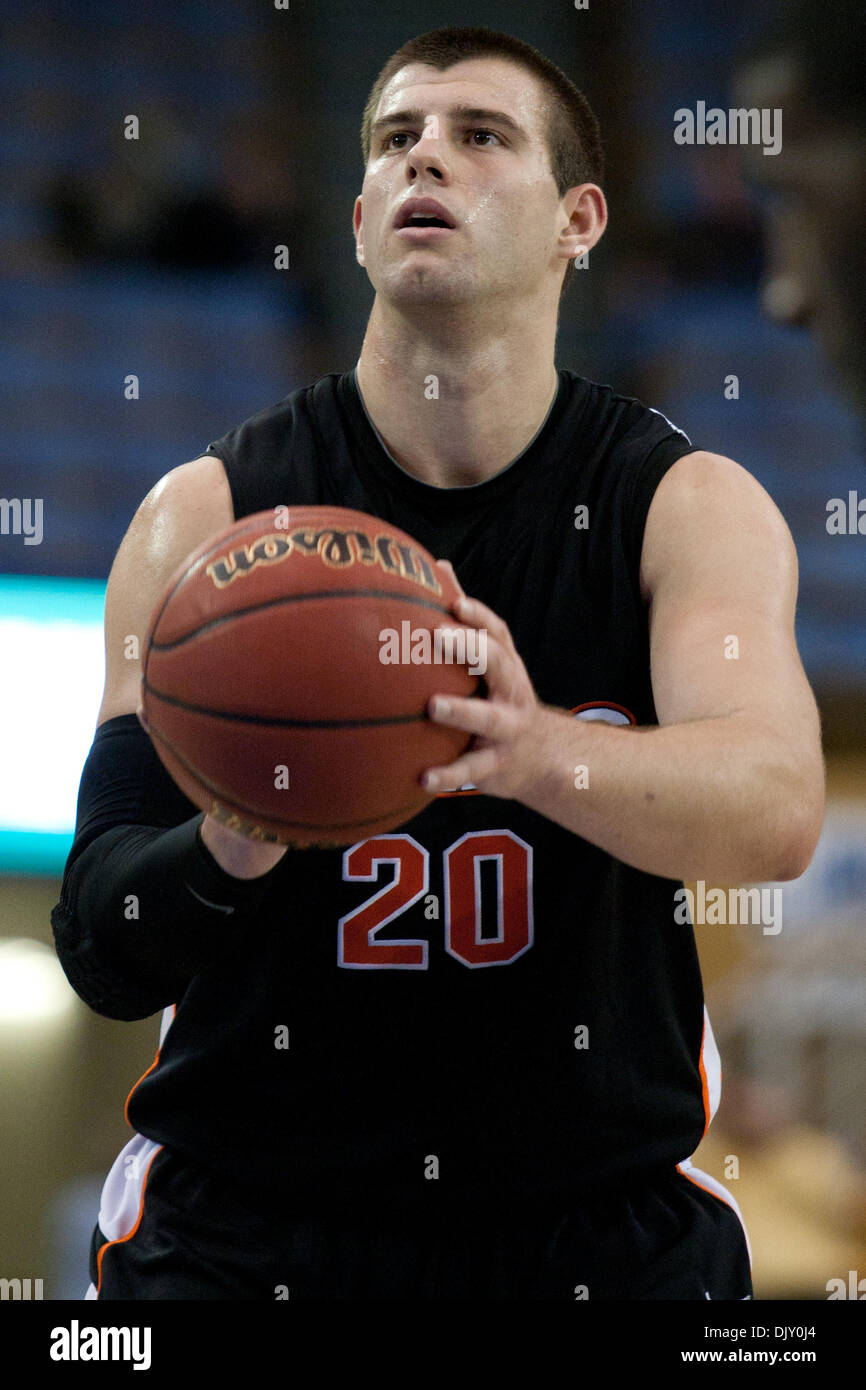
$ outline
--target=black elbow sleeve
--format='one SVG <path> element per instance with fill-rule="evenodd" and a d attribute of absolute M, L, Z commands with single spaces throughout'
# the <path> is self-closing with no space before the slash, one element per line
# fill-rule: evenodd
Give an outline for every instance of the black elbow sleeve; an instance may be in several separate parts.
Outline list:
<path fill-rule="evenodd" d="M 237 939 L 280 874 L 284 861 L 262 877 L 243 881 L 223 871 L 201 840 L 199 830 L 204 815 L 176 788 L 135 715 L 123 715 L 99 726 L 84 767 L 79 791 L 75 837 L 65 869 L 60 898 L 50 916 L 59 960 L 73 989 L 96 1011 L 114 1018 L 144 1018 L 179 999 L 191 979 Z"/>

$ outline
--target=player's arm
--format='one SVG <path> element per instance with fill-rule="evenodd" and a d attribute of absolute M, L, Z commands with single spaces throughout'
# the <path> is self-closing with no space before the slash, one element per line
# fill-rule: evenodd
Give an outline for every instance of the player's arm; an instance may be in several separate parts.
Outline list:
<path fill-rule="evenodd" d="M 823 818 L 824 773 L 818 712 L 793 637 L 798 572 L 795 549 L 784 518 L 755 479 L 731 460 L 698 451 L 679 460 L 661 480 L 649 508 L 642 552 L 641 585 L 649 610 L 652 684 L 659 726 L 635 730 L 581 721 L 538 703 L 504 622 L 474 600 L 454 610 L 463 623 L 488 628 L 488 701 L 451 701 L 451 714 L 433 716 L 480 736 L 474 748 L 445 770 L 437 791 L 470 782 L 493 795 L 514 797 L 636 868 L 665 877 L 732 883 L 788 880 L 801 874 L 814 852 Z M 589 785 L 576 787 L 574 769 L 586 766 Z"/>
<path fill-rule="evenodd" d="M 171 574 L 202 541 L 233 524 L 233 511 L 225 470 L 217 458 L 205 456 L 175 468 L 159 480 L 139 505 L 114 559 L 107 585 L 105 611 L 105 684 L 97 721 L 98 725 L 114 717 L 135 712 L 139 704 L 141 668 L 139 658 L 130 659 L 130 636 L 136 636 L 139 649 L 143 648 L 145 632 L 156 603 Z"/>
<path fill-rule="evenodd" d="M 154 606 L 174 570 L 203 541 L 231 525 L 234 518 L 228 482 L 220 460 L 205 455 L 168 473 L 157 483 L 139 507 L 115 558 L 107 585 L 105 616 L 106 679 L 97 725 L 121 714 L 134 713 L 140 708 L 140 660 L 129 658 L 129 635 L 136 635 L 140 651 Z M 201 838 L 218 863 L 235 876 L 249 879 L 269 870 L 286 853 L 284 848 L 261 844 L 242 837 L 206 815 L 201 828 Z"/>
<path fill-rule="evenodd" d="M 176 1000 L 199 969 L 236 938 L 270 885 L 271 873 L 285 852 L 282 847 L 254 845 L 216 825 L 218 852 L 228 836 L 229 849 L 218 859 L 204 840 L 203 817 L 171 781 L 138 718 L 140 661 L 129 656 L 134 636 L 141 650 L 152 610 L 170 575 L 194 547 L 232 523 L 231 501 L 224 470 L 218 460 L 205 457 L 170 472 L 151 492 L 138 509 L 112 567 L 105 601 L 106 681 L 95 737 L 81 777 L 75 837 L 65 869 L 60 900 L 51 914 L 58 954 L 72 986 L 96 1011 L 118 1018 L 143 1017 Z"/>

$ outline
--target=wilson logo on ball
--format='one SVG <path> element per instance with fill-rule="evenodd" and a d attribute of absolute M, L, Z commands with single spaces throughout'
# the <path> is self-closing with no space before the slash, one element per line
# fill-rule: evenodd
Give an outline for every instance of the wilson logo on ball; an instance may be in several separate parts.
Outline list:
<path fill-rule="evenodd" d="M 415 547 L 400 542 L 386 534 L 377 535 L 373 541 L 361 530 L 349 530 L 300 528 L 285 536 L 273 533 L 262 537 L 253 544 L 238 547 L 208 565 L 205 571 L 218 589 L 223 589 L 237 578 L 247 575 L 259 565 L 271 565 L 287 559 L 291 554 L 316 555 L 326 565 L 333 568 L 344 568 L 358 562 L 365 565 L 379 564 L 385 571 L 413 581 L 436 594 L 441 593 L 441 587 L 425 554 Z"/>

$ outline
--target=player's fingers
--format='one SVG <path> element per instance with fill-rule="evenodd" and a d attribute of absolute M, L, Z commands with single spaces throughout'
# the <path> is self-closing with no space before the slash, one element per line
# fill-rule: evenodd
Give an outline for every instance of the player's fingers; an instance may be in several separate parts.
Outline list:
<path fill-rule="evenodd" d="M 477 785 L 497 771 L 499 766 L 499 756 L 495 748 L 484 748 L 465 754 L 450 765 L 430 769 L 421 776 L 422 785 L 428 790 L 439 792 L 457 790 L 468 782 Z"/>
<path fill-rule="evenodd" d="M 475 650 L 475 662 L 470 668 L 472 674 L 483 676 L 490 699 L 498 698 L 509 700 L 517 684 L 518 670 L 516 653 L 512 647 L 506 647 L 483 629 L 479 629 Z"/>
<path fill-rule="evenodd" d="M 428 713 L 432 721 L 497 741 L 508 737 L 512 729 L 512 721 L 509 717 L 509 711 L 501 706 L 493 705 L 490 701 L 475 697 L 466 698 L 449 695 L 434 695 L 428 703 Z"/>
<path fill-rule="evenodd" d="M 437 560 L 435 563 L 435 568 L 444 570 L 450 577 L 457 591 L 459 597 L 464 597 L 464 591 L 450 561 L 444 560 Z"/>
<path fill-rule="evenodd" d="M 507 650 L 490 638 L 486 630 L 467 627 L 461 624 L 453 624 L 439 629 L 444 650 L 449 653 L 446 659 L 466 667 L 469 674 L 484 678 L 489 692 L 501 695 L 506 699 L 515 682 L 515 661 L 518 655 L 511 649 Z"/>
<path fill-rule="evenodd" d="M 463 596 L 455 602 L 454 610 L 460 621 L 469 626 L 484 630 L 491 637 L 513 650 L 513 641 L 507 624 L 496 614 L 479 600 L 467 596 Z"/>

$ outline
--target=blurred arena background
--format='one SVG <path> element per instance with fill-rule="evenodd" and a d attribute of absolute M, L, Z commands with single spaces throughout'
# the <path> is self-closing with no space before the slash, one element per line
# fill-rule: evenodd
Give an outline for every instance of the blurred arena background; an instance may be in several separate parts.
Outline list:
<path fill-rule="evenodd" d="M 0 543 L 0 1134 L 0 1279 L 42 1278 L 45 1299 L 84 1297 L 89 1243 L 103 1177 L 128 1136 L 122 1102 L 156 1051 L 158 1018 L 129 1025 L 96 1017 L 72 994 L 54 958 L 49 919 L 72 834 L 78 778 L 91 740 L 102 686 L 102 594 L 112 559 L 138 503 L 158 478 L 243 419 L 325 372 L 347 370 L 356 360 L 373 291 L 354 257 L 350 217 L 362 176 L 358 131 L 364 99 L 384 59 L 409 36 L 446 24 L 487 24 L 535 44 L 585 90 L 600 119 L 609 165 L 610 229 L 563 299 L 558 361 L 657 406 L 703 447 L 734 457 L 757 476 L 788 518 L 801 563 L 799 646 L 822 709 L 828 765 L 828 815 L 818 854 L 802 880 L 782 886 L 783 928 L 773 935 L 756 926 L 698 926 L 697 936 L 725 1077 L 722 1106 L 697 1160 L 739 1200 L 752 1240 L 758 1298 L 826 1299 L 828 1280 L 866 1277 L 866 720 L 866 538 L 827 534 L 827 502 L 865 484 L 863 432 L 809 334 L 773 326 L 760 315 L 758 284 L 764 251 L 759 202 L 733 149 L 675 145 L 673 111 L 700 101 L 728 108 L 732 65 L 760 18 L 753 0 L 711 7 L 699 0 L 546 5 L 531 11 L 514 0 L 466 6 L 410 0 L 279 7 L 264 0 L 128 3 L 60 0 L 49 8 L 4 4 L 0 144 L 7 170 L 0 212 L 3 427 L 0 436 L 1 497 L 43 502 L 40 527 L 6 507 Z M 130 115 L 139 121 L 138 139 L 125 138 Z"/>

